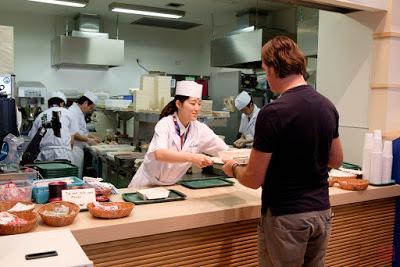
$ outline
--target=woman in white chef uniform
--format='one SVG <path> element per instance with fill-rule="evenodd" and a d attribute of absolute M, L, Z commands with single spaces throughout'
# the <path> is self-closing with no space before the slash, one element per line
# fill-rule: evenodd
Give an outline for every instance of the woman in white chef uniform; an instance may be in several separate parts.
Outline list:
<path fill-rule="evenodd" d="M 92 92 L 88 91 L 69 107 L 69 112 L 70 111 L 74 120 L 77 123 L 79 131 L 74 135 L 74 143 L 72 153 L 72 163 L 79 168 L 79 177 L 82 177 L 84 158 L 84 147 L 87 145 L 94 145 L 100 143 L 101 141 L 98 137 L 91 135 L 87 129 L 85 118 L 85 113 L 89 113 L 94 109 L 98 99 L 96 95 Z"/>
<path fill-rule="evenodd" d="M 59 112 L 59 116 L 61 124 L 61 128 L 60 131 L 61 137 L 56 137 L 54 134 L 53 129 L 49 128 L 40 143 L 40 152 L 37 157 L 37 160 L 42 161 L 65 160 L 72 161 L 71 144 L 72 137 L 78 129 L 72 118 L 70 112 L 65 108 L 66 98 L 62 92 L 53 92 L 48 100 L 48 104 L 49 108 L 38 115 L 34 122 L 32 127 L 28 135 L 32 138 L 34 137 L 38 130 L 42 125 L 42 118 L 45 114 L 47 117 L 47 122 L 51 121 L 53 111 Z"/>
<path fill-rule="evenodd" d="M 210 155 L 216 155 L 220 151 L 229 149 L 228 147 L 208 126 L 198 121 L 197 118 L 201 108 L 202 85 L 192 81 L 177 81 L 176 94 L 174 99 L 165 107 L 161 113 L 159 122 L 155 126 L 155 132 L 143 162 L 133 177 L 129 186 L 139 189 L 153 185 L 170 185 L 174 184 L 181 179 L 191 165 L 193 164 L 200 168 L 212 165 L 212 160 L 207 156 L 201 153 L 206 153 Z"/>
<path fill-rule="evenodd" d="M 254 139 L 255 127 L 257 117 L 260 110 L 254 103 L 250 95 L 247 92 L 243 91 L 235 98 L 235 106 L 238 110 L 242 112 L 241 120 L 239 129 L 239 133 L 241 133 L 241 137 L 234 142 L 234 145 L 239 148 L 245 147 L 248 144 L 252 143 Z"/>

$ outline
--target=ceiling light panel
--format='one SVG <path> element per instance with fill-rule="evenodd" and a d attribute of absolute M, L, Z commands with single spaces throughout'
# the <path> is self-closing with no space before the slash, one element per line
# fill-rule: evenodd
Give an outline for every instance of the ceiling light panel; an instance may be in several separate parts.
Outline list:
<path fill-rule="evenodd" d="M 111 11 L 123 13 L 135 14 L 139 15 L 155 17 L 170 18 L 176 19 L 181 18 L 185 15 L 184 11 L 168 9 L 154 7 L 126 4 L 114 2 L 109 5 L 109 8 Z"/>
<path fill-rule="evenodd" d="M 58 5 L 76 7 L 85 7 L 88 3 L 90 1 L 86 0 L 29 0 L 27 1 L 36 2 L 45 3 Z"/>

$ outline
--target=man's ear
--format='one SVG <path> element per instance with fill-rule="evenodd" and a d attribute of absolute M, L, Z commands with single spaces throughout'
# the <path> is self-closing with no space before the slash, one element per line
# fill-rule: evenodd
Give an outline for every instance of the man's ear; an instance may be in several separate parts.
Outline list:
<path fill-rule="evenodd" d="M 275 71 L 273 67 L 267 67 L 267 75 L 270 77 L 274 75 L 275 75 Z"/>

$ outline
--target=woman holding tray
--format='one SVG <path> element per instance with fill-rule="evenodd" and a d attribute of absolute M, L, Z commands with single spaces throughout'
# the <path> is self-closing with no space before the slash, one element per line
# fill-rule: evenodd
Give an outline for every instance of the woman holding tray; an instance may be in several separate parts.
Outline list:
<path fill-rule="evenodd" d="M 228 149 L 228 146 L 206 125 L 196 120 L 201 109 L 201 104 L 202 86 L 192 81 L 177 81 L 176 94 L 173 100 L 167 104 L 161 112 L 160 119 L 155 127 L 154 134 L 148 150 L 145 156 L 144 161 L 132 179 L 128 187 L 142 188 L 154 185 L 171 185 L 179 181 L 189 168 L 193 164 L 200 168 L 204 168 L 213 164 L 212 160 L 207 156 L 201 153 L 206 153 L 210 155 L 216 155 L 220 151 Z"/>

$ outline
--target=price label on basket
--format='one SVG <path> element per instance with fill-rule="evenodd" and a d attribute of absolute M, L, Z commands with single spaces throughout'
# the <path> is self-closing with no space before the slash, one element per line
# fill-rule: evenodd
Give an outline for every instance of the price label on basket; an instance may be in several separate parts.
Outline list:
<path fill-rule="evenodd" d="M 87 209 L 87 204 L 91 203 L 96 201 L 95 189 L 93 188 L 89 188 L 87 189 L 80 189 L 62 190 L 62 200 L 65 201 L 73 202 L 79 206 L 81 210 L 83 209 Z"/>

